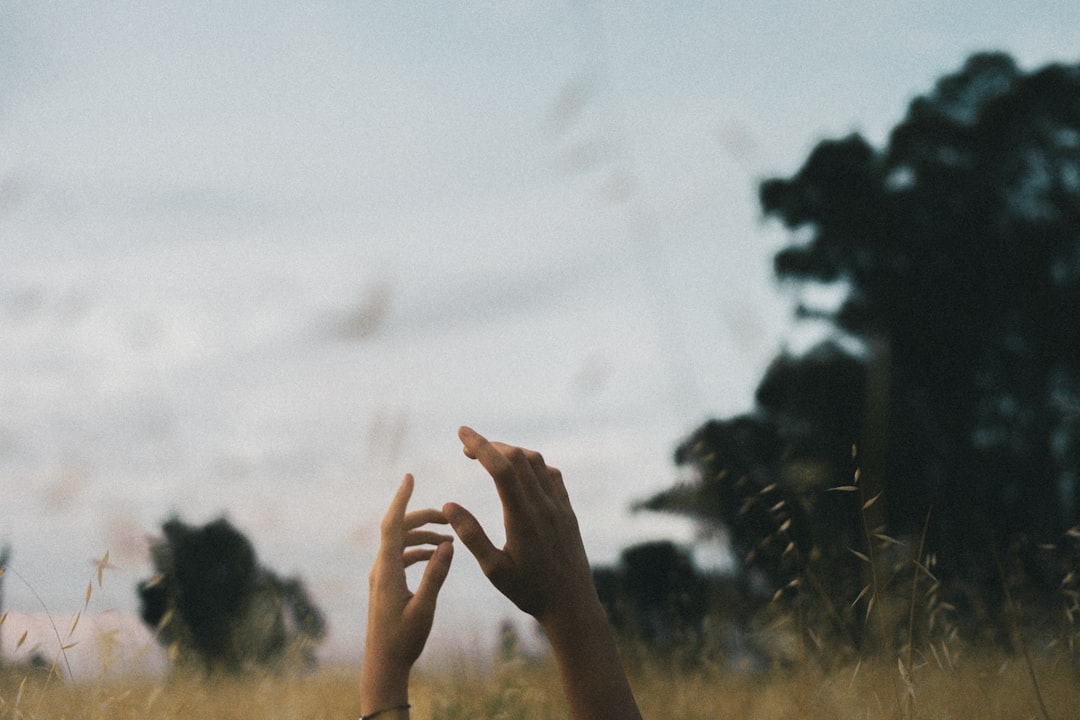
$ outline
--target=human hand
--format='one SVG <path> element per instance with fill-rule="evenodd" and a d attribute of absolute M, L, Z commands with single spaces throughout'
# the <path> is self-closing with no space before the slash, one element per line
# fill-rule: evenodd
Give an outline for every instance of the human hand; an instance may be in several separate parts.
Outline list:
<path fill-rule="evenodd" d="M 444 504 L 443 512 L 460 539 L 477 559 L 482 570 L 495 587 L 523 611 L 533 616 L 545 627 L 565 620 L 572 625 L 583 612 L 594 613 L 600 607 L 578 524 L 559 470 L 547 465 L 540 453 L 500 443 L 492 443 L 468 427 L 458 430 L 466 456 L 478 460 L 493 478 L 502 503 L 506 542 L 502 550 L 495 547 L 480 524 L 470 512 L 455 503 Z"/>
<path fill-rule="evenodd" d="M 502 504 L 506 540 L 503 549 L 496 548 L 474 516 L 455 502 L 443 505 L 443 513 L 463 543 L 470 550 L 493 585 L 522 610 L 534 616 L 551 642 L 572 719 L 577 720 L 637 720 L 641 718 L 623 668 L 602 606 L 597 595 L 580 531 L 560 471 L 547 465 L 540 453 L 500 443 L 492 443 L 468 427 L 458 429 L 466 456 L 478 460 L 493 478 Z"/>
<path fill-rule="evenodd" d="M 429 523 L 447 524 L 447 519 L 441 510 L 429 509 L 405 512 L 414 487 L 413 476 L 406 474 L 382 522 L 380 546 L 369 579 L 369 598 L 366 645 L 360 680 L 361 708 L 363 714 L 404 705 L 408 702 L 408 677 L 412 666 L 421 654 L 432 626 L 438 593 L 449 571 L 453 554 L 452 536 L 422 528 Z M 423 560 L 428 563 L 414 595 L 407 586 L 405 568 Z"/>

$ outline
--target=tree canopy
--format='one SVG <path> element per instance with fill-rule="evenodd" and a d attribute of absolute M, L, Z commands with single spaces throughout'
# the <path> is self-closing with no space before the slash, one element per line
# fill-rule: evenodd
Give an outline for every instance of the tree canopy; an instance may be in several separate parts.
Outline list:
<path fill-rule="evenodd" d="M 791 242 L 774 257 L 777 278 L 796 285 L 841 283 L 846 295 L 837 308 L 799 306 L 797 315 L 828 320 L 837 339 L 853 349 L 842 359 L 835 344 L 804 357 L 778 359 L 757 390 L 758 408 L 745 417 L 700 428 L 680 449 L 675 460 L 698 467 L 699 482 L 647 499 L 645 507 L 697 513 L 732 528 L 737 550 L 759 542 L 751 533 L 739 538 L 740 507 L 731 507 L 731 484 L 757 473 L 759 486 L 795 492 L 782 474 L 793 460 L 817 458 L 833 486 L 851 481 L 840 448 L 858 445 L 866 481 L 885 491 L 875 519 L 893 536 L 918 538 L 928 512 L 933 513 L 925 541 L 941 562 L 939 571 L 985 590 L 999 585 L 994 554 L 1019 552 L 1027 579 L 1050 590 L 1060 587 L 1062 562 L 1074 562 L 1067 533 L 1080 519 L 1078 395 L 1080 391 L 1080 65 L 1054 64 L 1026 73 L 1006 54 L 981 52 L 913 101 L 880 150 L 858 134 L 821 141 L 793 177 L 768 179 L 759 186 L 762 211 L 792 231 Z M 762 438 L 773 445 L 749 468 L 746 456 L 759 454 Z M 1036 558 L 1038 546 L 1057 552 L 1052 560 Z M 759 426 L 751 441 L 745 440 L 747 422 Z"/>
<path fill-rule="evenodd" d="M 860 136 L 820 143 L 794 178 L 767 180 L 759 191 L 764 212 L 793 229 L 808 228 L 810 241 L 785 248 L 774 260 L 778 277 L 803 282 L 844 281 L 850 292 L 839 310 L 824 313 L 838 328 L 862 340 L 887 342 L 891 368 L 885 466 L 889 486 L 902 486 L 910 501 L 892 504 L 891 522 L 904 531 L 916 527 L 931 504 L 937 513 L 936 533 L 957 551 L 997 527 L 1052 541 L 1077 519 L 1080 497 L 1074 492 L 1077 428 L 1063 409 L 1076 398 L 1080 377 L 1080 90 L 1080 67 L 1053 65 L 1026 75 L 1002 53 L 971 56 L 960 72 L 941 78 L 933 91 L 914 100 L 883 151 L 875 151 Z"/>

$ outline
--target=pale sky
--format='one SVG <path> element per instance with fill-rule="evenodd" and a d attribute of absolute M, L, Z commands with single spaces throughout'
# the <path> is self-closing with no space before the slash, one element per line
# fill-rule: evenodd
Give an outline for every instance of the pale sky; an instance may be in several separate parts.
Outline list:
<path fill-rule="evenodd" d="M 661 538 L 689 541 L 693 529 L 676 519 L 628 515 L 628 504 L 675 482 L 670 452 L 704 419 L 747 411 L 765 365 L 782 347 L 806 343 L 790 319 L 792 296 L 773 285 L 770 260 L 786 235 L 760 219 L 755 183 L 797 169 L 817 140 L 859 131 L 879 145 L 912 98 L 977 50 L 1008 50 L 1025 68 L 1080 59 L 1080 5 L 1074 2 L 531 2 L 478 3 L 40 2 L 0 0 L 0 488 L 5 501 L 0 537 L 13 545 L 15 566 L 52 612 L 79 609 L 94 559 L 108 550 L 114 564 L 91 609 L 135 611 L 134 583 L 149 575 L 144 541 L 171 512 L 197 523 L 225 514 L 251 538 L 266 566 L 302 576 L 331 621 L 330 651 L 339 658 L 358 655 L 376 523 L 404 471 L 417 475 L 416 506 L 454 499 L 473 508 L 498 537 L 497 498 L 482 472 L 461 455 L 454 429 L 464 422 L 497 439 L 533 446 L 564 470 L 593 560 L 608 563 L 629 543 Z M 436 623 L 437 643 L 489 649 L 501 617 L 516 617 L 460 551 Z M 6 577 L 7 604 L 26 613 L 40 609 L 26 585 Z"/>

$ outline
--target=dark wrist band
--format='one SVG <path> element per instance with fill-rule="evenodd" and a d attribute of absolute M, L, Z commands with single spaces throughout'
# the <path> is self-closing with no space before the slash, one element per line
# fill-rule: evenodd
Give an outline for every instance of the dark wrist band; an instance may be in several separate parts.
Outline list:
<path fill-rule="evenodd" d="M 399 710 L 406 710 L 410 709 L 411 705 L 407 703 L 399 705 L 381 709 L 360 717 L 360 720 L 370 720 L 384 713 Z"/>

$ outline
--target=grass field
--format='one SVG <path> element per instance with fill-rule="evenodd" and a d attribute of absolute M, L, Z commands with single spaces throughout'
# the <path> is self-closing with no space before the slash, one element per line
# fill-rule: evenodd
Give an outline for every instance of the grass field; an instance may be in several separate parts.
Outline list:
<path fill-rule="evenodd" d="M 698 720 L 812 718 L 1006 720 L 1049 717 L 1062 720 L 1076 718 L 1080 708 L 1080 683 L 1070 664 L 1047 659 L 1034 661 L 1038 689 L 1048 715 L 1043 714 L 1027 665 L 1022 660 L 991 654 L 958 658 L 955 667 L 917 666 L 910 686 L 903 681 L 895 663 L 866 663 L 825 673 L 810 668 L 752 676 L 710 668 L 678 672 L 669 664 L 635 660 L 631 673 L 636 696 L 645 718 Z M 92 681 L 71 685 L 52 677 L 8 671 L 0 684 L 0 719 L 99 720 L 118 718 L 174 720 L 193 718 L 218 719 L 357 718 L 356 668 L 326 668 L 307 677 L 273 677 L 210 681 L 192 679 Z M 511 662 L 493 666 L 468 661 L 444 659 L 430 663 L 414 677 L 412 693 L 413 717 L 437 720 L 545 720 L 567 716 L 553 667 L 546 661 Z"/>
<path fill-rule="evenodd" d="M 885 594 L 866 621 L 899 615 L 913 626 L 897 650 L 860 653 L 828 643 L 795 642 L 781 669 L 749 671 L 716 652 L 714 663 L 677 651 L 662 657 L 642 644 L 624 643 L 621 653 L 643 716 L 650 720 L 814 720 L 819 719 L 910 720 L 1074 720 L 1080 717 L 1080 639 L 1073 621 L 1076 605 L 1070 604 L 1059 619 L 1060 609 L 1039 605 L 1005 586 L 1012 628 L 1009 653 L 996 641 L 969 643 L 929 612 L 921 622 L 917 617 L 928 601 L 915 601 L 915 586 Z M 110 614 L 89 613 L 94 582 L 88 584 L 81 612 L 59 624 L 48 617 L 54 643 L 42 640 L 36 648 L 56 664 L 50 669 L 11 664 L 0 667 L 0 720 L 188 720 L 357 718 L 359 667 L 323 665 L 316 673 L 207 678 L 164 673 L 144 647 L 136 651 L 116 643 L 116 629 L 97 620 Z M 428 720 L 543 720 L 568 717 L 553 662 L 540 651 L 513 651 L 501 660 L 483 661 L 467 655 L 426 656 L 415 671 L 410 691 L 414 718 Z M 25 617 L 1 613 L 0 626 L 19 639 L 5 651 L 27 651 L 26 630 L 11 625 L 26 622 Z M 98 659 L 72 675 L 68 656 L 78 645 L 81 651 L 96 650 Z M 1001 633 L 984 632 L 972 635 L 1000 639 Z M 806 637 L 818 637 L 806 626 Z"/>

